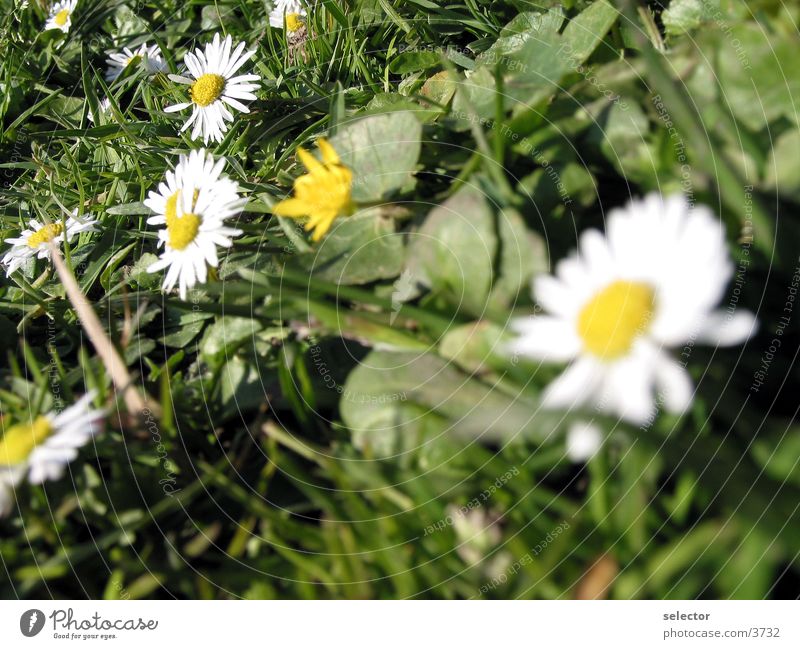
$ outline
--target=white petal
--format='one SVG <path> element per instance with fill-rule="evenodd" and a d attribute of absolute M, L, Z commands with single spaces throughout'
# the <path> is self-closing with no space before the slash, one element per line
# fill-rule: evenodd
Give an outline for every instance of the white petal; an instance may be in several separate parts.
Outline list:
<path fill-rule="evenodd" d="M 653 354 L 634 353 L 610 365 L 603 379 L 603 384 L 597 396 L 597 406 L 603 412 L 611 413 L 631 423 L 642 425 L 652 421 L 656 408 L 653 396 L 654 380 Z"/>
<path fill-rule="evenodd" d="M 740 344 L 745 341 L 756 332 L 758 325 L 757 320 L 751 312 L 739 309 L 734 312 L 716 311 L 708 315 L 696 337 L 697 341 L 716 346 L 728 346 Z"/>
<path fill-rule="evenodd" d="M 693 399 L 694 387 L 687 371 L 676 361 L 662 354 L 655 366 L 656 385 L 660 400 L 663 404 L 665 410 L 673 414 L 682 414 L 687 411 Z"/>
<path fill-rule="evenodd" d="M 572 462 L 581 463 L 588 461 L 601 448 L 603 440 L 603 436 L 602 432 L 598 426 L 591 422 L 581 420 L 573 423 L 568 430 L 566 438 L 566 455 Z"/>
<path fill-rule="evenodd" d="M 588 268 L 591 274 L 608 274 L 614 266 L 614 261 L 605 238 L 598 230 L 591 229 L 583 232 L 580 238 L 580 254 L 582 260 Z"/>
<path fill-rule="evenodd" d="M 194 85 L 195 80 L 181 75 L 169 74 L 168 77 L 170 80 L 186 85 Z"/>
<path fill-rule="evenodd" d="M 166 107 L 163 109 L 165 113 L 170 113 L 177 112 L 183 110 L 192 105 L 190 102 L 185 102 L 174 105 Z"/>
<path fill-rule="evenodd" d="M 546 316 L 531 316 L 533 317 L 516 319 L 511 322 L 511 329 L 520 334 L 510 345 L 510 352 L 535 359 L 556 362 L 561 362 L 573 359 L 580 352 L 581 342 L 574 329 L 571 322 L 558 318 Z"/>
<path fill-rule="evenodd" d="M 593 359 L 582 357 L 573 362 L 566 370 L 547 387 L 542 396 L 542 406 L 548 409 L 573 409 L 581 406 L 592 397 L 602 376 L 602 369 Z"/>
<path fill-rule="evenodd" d="M 551 314 L 567 318 L 573 317 L 580 307 L 579 296 L 561 281 L 554 276 L 541 274 L 534 279 L 534 296 L 536 300 L 545 310 Z"/>
<path fill-rule="evenodd" d="M 221 98 L 222 101 L 235 108 L 241 112 L 246 113 L 250 112 L 248 107 L 237 100 L 224 94 Z"/>

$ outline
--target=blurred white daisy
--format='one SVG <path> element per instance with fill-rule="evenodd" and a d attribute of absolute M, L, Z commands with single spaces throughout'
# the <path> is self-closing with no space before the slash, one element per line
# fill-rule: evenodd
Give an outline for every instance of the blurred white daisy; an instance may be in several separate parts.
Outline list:
<path fill-rule="evenodd" d="M 161 50 L 157 44 L 150 46 L 145 42 L 137 50 L 132 50 L 126 47 L 120 52 L 110 53 L 107 59 L 108 68 L 105 75 L 106 81 L 115 81 L 126 69 L 141 66 L 150 74 L 156 74 L 167 69 L 167 65 L 162 56 Z"/>
<path fill-rule="evenodd" d="M 165 108 L 165 112 L 176 112 L 192 106 L 194 112 L 181 129 L 181 133 L 193 125 L 191 136 L 194 140 L 202 135 L 204 142 L 221 142 L 228 129 L 227 122 L 233 122 L 234 118 L 230 108 L 248 114 L 250 109 L 243 102 L 255 100 L 253 92 L 258 89 L 260 76 L 253 74 L 236 75 L 237 71 L 255 54 L 255 49 L 244 53 L 245 43 L 239 43 L 232 52 L 232 39 L 230 35 L 223 40 L 216 33 L 212 41 L 202 50 L 198 49 L 185 55 L 184 62 L 192 78 L 176 75 L 168 75 L 171 80 L 190 86 L 190 101 Z"/>
<path fill-rule="evenodd" d="M 52 241 L 59 246 L 65 241 L 70 242 L 79 233 L 95 230 L 96 220 L 89 217 L 77 219 L 77 210 L 66 220 L 66 226 L 60 221 L 44 224 L 34 219 L 29 221 L 29 228 L 22 231 L 19 237 L 6 239 L 6 243 L 12 244 L 12 248 L 4 255 L 2 262 L 6 267 L 6 272 L 8 276 L 27 262 L 27 260 L 35 256 L 40 259 L 50 259 L 50 251 L 47 243 Z"/>
<path fill-rule="evenodd" d="M 544 391 L 542 404 L 545 408 L 568 409 L 591 406 L 635 423 L 645 424 L 655 413 L 654 390 L 666 412 L 683 413 L 693 398 L 693 384 L 685 368 L 664 351 L 668 348 L 701 341 L 712 345 L 733 345 L 745 341 L 757 327 L 754 315 L 743 310 L 715 310 L 733 273 L 722 227 L 708 207 L 691 207 L 683 196 L 666 197 L 654 193 L 641 200 L 633 200 L 626 208 L 611 210 L 605 236 L 594 229 L 582 233 L 578 252 L 558 263 L 555 276 L 542 275 L 535 280 L 534 295 L 548 315 L 515 320 L 511 326 L 520 334 L 509 351 L 535 359 L 556 362 L 572 361 L 571 365 Z"/>
<path fill-rule="evenodd" d="M 75 10 L 77 4 L 77 0 L 60 0 L 51 6 L 48 18 L 45 25 L 45 30 L 58 29 L 65 33 L 69 31 L 71 24 L 72 15 Z"/>
<path fill-rule="evenodd" d="M 287 32 L 292 33 L 297 31 L 305 25 L 305 21 L 306 11 L 298 0 L 276 0 L 272 10 L 269 15 L 269 21 L 271 26 L 275 28 L 283 29 L 285 24 Z"/>
<path fill-rule="evenodd" d="M 566 455 L 572 462 L 579 463 L 585 462 L 595 455 L 602 445 L 603 439 L 603 435 L 599 427 L 595 424 L 591 422 L 581 420 L 572 423 L 567 431 L 566 440 Z"/>
<path fill-rule="evenodd" d="M 13 490 L 26 476 L 31 484 L 40 484 L 47 480 L 56 480 L 62 477 L 67 465 L 77 457 L 78 450 L 101 430 L 101 423 L 106 414 L 105 410 L 97 410 L 90 408 L 94 393 L 90 391 L 73 405 L 60 413 L 52 412 L 38 417 L 31 422 L 12 425 L 5 430 L 0 440 L 0 515 L 7 514 L 14 502 Z"/>
<path fill-rule="evenodd" d="M 501 517 L 499 513 L 481 508 L 470 509 L 465 512 L 463 506 L 460 510 L 454 505 L 449 505 L 446 510 L 447 520 L 451 520 L 457 540 L 456 551 L 459 557 L 470 567 L 479 567 L 487 578 L 492 579 L 504 573 L 512 559 L 508 552 L 496 550 L 502 541 L 502 533 L 500 525 Z"/>
<path fill-rule="evenodd" d="M 231 237 L 240 235 L 243 231 L 223 225 L 225 220 L 238 214 L 246 202 L 239 194 L 238 184 L 221 174 L 225 163 L 224 157 L 216 161 L 212 155 L 203 149 L 193 151 L 187 156 L 181 156 L 175 171 L 167 171 L 164 183 L 160 183 L 157 191 L 151 191 L 144 204 L 157 214 L 147 220 L 149 224 L 167 226 L 158 232 L 159 244 L 165 248 L 159 260 L 146 269 L 152 273 L 168 268 L 163 285 L 164 290 L 171 290 L 178 282 L 181 299 L 186 299 L 187 291 L 199 283 L 205 283 L 207 276 L 207 266 L 218 267 L 217 246 L 228 248 L 232 245 Z"/>

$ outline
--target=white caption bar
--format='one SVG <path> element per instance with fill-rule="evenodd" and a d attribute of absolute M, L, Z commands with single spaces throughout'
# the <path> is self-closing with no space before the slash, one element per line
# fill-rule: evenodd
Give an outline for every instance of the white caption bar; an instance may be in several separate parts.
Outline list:
<path fill-rule="evenodd" d="M 447 602 L 404 601 L 394 602 L 266 602 L 250 601 L 200 602 L 178 601 L 56 602 L 48 601 L 0 601 L 0 647 L 94 646 L 99 645 L 118 648 L 185 646 L 193 647 L 321 647 L 336 649 L 407 649 L 411 646 L 442 646 L 463 649 L 494 647 L 514 642 L 516 646 L 540 647 L 547 643 L 570 646 L 631 648 L 654 647 L 800 647 L 800 604 L 796 601 L 667 601 L 663 602 L 489 601 Z"/>

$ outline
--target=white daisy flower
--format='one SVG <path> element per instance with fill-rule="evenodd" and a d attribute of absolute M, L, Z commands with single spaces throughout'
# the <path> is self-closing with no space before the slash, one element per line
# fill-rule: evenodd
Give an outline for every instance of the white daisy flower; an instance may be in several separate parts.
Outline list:
<path fill-rule="evenodd" d="M 0 440 L 0 515 L 6 515 L 14 503 L 13 490 L 26 476 L 31 484 L 40 484 L 47 480 L 56 480 L 62 477 L 67 465 L 77 457 L 79 449 L 101 430 L 101 423 L 106 414 L 105 410 L 94 410 L 89 406 L 95 394 L 90 391 L 69 408 L 60 413 L 51 412 L 40 416 L 28 423 L 14 425 L 5 430 Z"/>
<path fill-rule="evenodd" d="M 232 51 L 232 39 L 229 34 L 223 41 L 217 33 L 212 42 L 206 45 L 204 50 L 198 49 L 185 55 L 184 61 L 192 78 L 175 75 L 168 75 L 174 81 L 189 85 L 191 101 L 164 108 L 166 112 L 178 112 L 193 105 L 193 113 L 181 129 L 181 133 L 194 124 L 191 135 L 192 139 L 197 139 L 201 134 L 206 144 L 210 141 L 221 142 L 228 129 L 227 122 L 234 122 L 231 108 L 249 114 L 249 108 L 242 102 L 256 100 L 253 91 L 258 90 L 260 76 L 253 74 L 235 75 L 237 71 L 255 54 L 255 49 L 244 53 L 245 43 L 240 43 Z"/>
<path fill-rule="evenodd" d="M 45 25 L 45 30 L 58 29 L 65 33 L 69 31 L 71 24 L 72 15 L 75 10 L 77 4 L 77 0 L 61 0 L 52 5 L 48 18 Z"/>
<path fill-rule="evenodd" d="M 459 508 L 451 504 L 446 510 L 447 517 L 445 521 L 452 521 L 457 543 L 455 548 L 458 555 L 469 567 L 479 567 L 487 578 L 494 578 L 504 573 L 511 562 L 511 557 L 509 553 L 498 548 L 502 540 L 502 532 L 500 526 L 501 517 L 499 513 L 479 508 L 468 510 L 465 514 L 464 507 Z"/>
<path fill-rule="evenodd" d="M 105 75 L 106 81 L 110 82 L 115 80 L 129 67 L 143 66 L 148 74 L 156 74 L 168 68 L 157 43 L 149 47 L 145 41 L 137 50 L 132 50 L 126 47 L 120 52 L 110 53 L 107 59 L 108 68 Z"/>
<path fill-rule="evenodd" d="M 692 208 L 683 196 L 663 197 L 653 193 L 642 200 L 633 200 L 626 208 L 611 210 L 605 235 L 591 229 L 581 235 L 579 252 L 558 263 L 555 276 L 542 275 L 535 280 L 534 295 L 548 315 L 515 320 L 511 325 L 520 334 L 509 351 L 535 359 L 573 363 L 544 391 L 542 405 L 547 408 L 566 409 L 594 406 L 598 411 L 614 414 L 631 422 L 644 424 L 655 415 L 654 389 L 666 412 L 683 413 L 693 398 L 693 387 L 686 369 L 668 355 L 664 349 L 701 341 L 713 345 L 733 345 L 745 341 L 757 327 L 753 314 L 740 310 L 715 311 L 733 272 L 722 227 L 707 207 Z"/>
<path fill-rule="evenodd" d="M 29 229 L 24 229 L 19 237 L 6 239 L 6 243 L 12 244 L 12 248 L 3 257 L 2 262 L 6 267 L 7 276 L 12 274 L 16 270 L 27 262 L 27 260 L 35 256 L 40 259 L 50 259 L 50 252 L 48 242 L 53 241 L 60 246 L 64 241 L 71 242 L 76 235 L 85 232 L 95 230 L 96 219 L 86 217 L 81 219 L 77 219 L 77 210 L 66 220 L 66 228 L 61 221 L 43 224 L 34 219 L 29 221 Z"/>
<path fill-rule="evenodd" d="M 159 244 L 165 248 L 159 261 L 147 268 L 152 274 L 168 267 L 163 286 L 164 290 L 170 290 L 179 282 L 180 297 L 186 300 L 187 290 L 199 283 L 205 283 L 207 276 L 207 266 L 218 267 L 217 246 L 227 248 L 232 246 L 231 237 L 240 235 L 243 231 L 223 225 L 225 220 L 238 214 L 246 202 L 239 194 L 238 183 L 221 174 L 225 163 L 224 157 L 215 162 L 213 155 L 202 149 L 193 151 L 187 156 L 181 156 L 175 171 L 167 171 L 164 183 L 160 183 L 157 192 L 152 190 L 144 204 L 157 214 L 147 220 L 149 224 L 167 226 L 158 232 Z"/>
<path fill-rule="evenodd" d="M 572 462 L 579 463 L 584 463 L 593 457 L 602 446 L 603 438 L 602 432 L 598 426 L 591 422 L 581 420 L 571 424 L 567 432 L 566 439 L 566 455 Z"/>
<path fill-rule="evenodd" d="M 305 25 L 306 10 L 298 0 L 276 0 L 272 10 L 269 15 L 269 21 L 271 26 L 275 28 L 282 29 L 286 26 L 287 32 L 292 33 L 297 31 Z"/>
<path fill-rule="evenodd" d="M 111 105 L 110 99 L 107 96 L 100 101 L 98 108 L 98 112 L 103 115 L 107 114 L 109 112 Z M 88 121 L 92 123 L 96 123 L 96 116 L 90 110 L 87 116 Z"/>

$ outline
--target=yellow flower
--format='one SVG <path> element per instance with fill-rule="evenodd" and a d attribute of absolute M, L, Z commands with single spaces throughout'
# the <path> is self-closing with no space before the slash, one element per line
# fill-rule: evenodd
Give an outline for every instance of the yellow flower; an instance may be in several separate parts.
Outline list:
<path fill-rule="evenodd" d="M 289 32 L 295 32 L 302 28 L 304 24 L 301 14 L 297 13 L 287 13 L 286 16 L 286 27 Z"/>
<path fill-rule="evenodd" d="M 273 207 L 273 213 L 278 216 L 297 218 L 309 217 L 304 229 L 313 230 L 312 241 L 318 241 L 327 233 L 337 216 L 349 216 L 353 210 L 351 199 L 352 171 L 342 164 L 335 150 L 326 139 L 322 138 L 317 143 L 322 155 L 322 163 L 303 148 L 298 148 L 298 156 L 309 172 L 294 181 L 294 197 L 280 202 Z"/>

